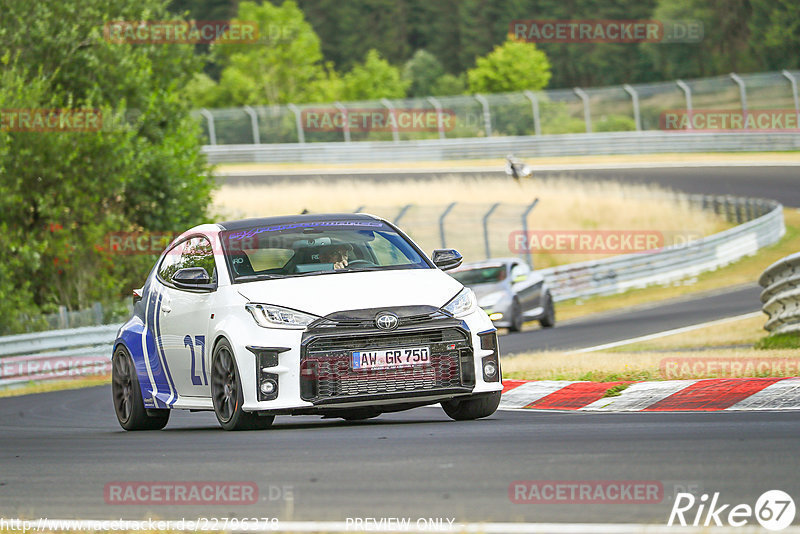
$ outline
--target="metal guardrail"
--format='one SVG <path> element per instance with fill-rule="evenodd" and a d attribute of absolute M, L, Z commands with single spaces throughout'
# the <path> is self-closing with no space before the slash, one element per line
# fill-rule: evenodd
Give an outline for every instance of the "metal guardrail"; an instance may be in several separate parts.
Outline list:
<path fill-rule="evenodd" d="M 469 138 L 611 132 L 705 128 L 704 112 L 709 110 L 741 113 L 744 129 L 756 129 L 756 123 L 746 124 L 745 116 L 767 110 L 776 110 L 783 119 L 772 128 L 796 129 L 800 118 L 800 102 L 797 85 L 800 72 L 784 70 L 780 72 L 750 73 L 642 84 L 501 93 L 371 100 L 358 102 L 302 103 L 217 109 L 200 109 L 193 113 L 203 123 L 209 145 L 230 145 L 251 144 L 386 141 Z M 688 113 L 699 112 L 693 120 L 678 120 L 682 110 Z M 708 127 L 725 129 L 729 127 L 716 120 Z M 410 122 L 409 113 L 424 119 Z"/>
<path fill-rule="evenodd" d="M 621 292 L 632 288 L 668 282 L 712 270 L 737 260 L 779 240 L 785 231 L 781 205 L 775 201 L 734 197 L 715 197 L 698 195 L 690 197 L 691 201 L 725 216 L 732 222 L 748 221 L 733 228 L 695 241 L 689 245 L 668 247 L 657 252 L 632 254 L 605 259 L 571 264 L 540 270 L 549 284 L 555 300 Z M 50 379 L 65 379 L 94 374 L 110 374 L 111 345 L 120 325 L 100 326 L 0 337 L 0 386 Z M 777 325 L 776 332 L 800 327 L 800 253 L 774 264 L 762 275 L 760 282 L 768 288 L 761 297 L 767 297 L 765 308 L 773 319 L 766 323 Z"/>
<path fill-rule="evenodd" d="M 766 269 L 759 278 L 759 284 L 765 288 L 761 294 L 762 310 L 770 317 L 763 327 L 772 334 L 795 332 L 800 332 L 800 251 L 776 262 Z"/>
<path fill-rule="evenodd" d="M 512 153 L 521 158 L 560 156 L 688 152 L 773 151 L 800 150 L 800 133 L 774 132 L 726 132 L 714 133 L 644 131 L 534 136 L 521 136 L 393 141 L 329 142 L 268 144 L 207 145 L 202 148 L 210 163 L 309 163 L 326 164 L 368 162 L 438 161 L 469 159 L 501 159 Z"/>
<path fill-rule="evenodd" d="M 716 269 L 746 256 L 755 254 L 760 248 L 776 242 L 784 235 L 785 229 L 781 204 L 775 201 L 734 197 L 712 197 L 699 195 L 690 197 L 691 201 L 726 215 L 732 221 L 747 219 L 744 223 L 722 232 L 682 245 L 667 247 L 657 252 L 648 252 L 624 255 L 606 259 L 576 263 L 540 270 L 551 288 L 554 300 L 559 301 L 586 296 L 617 293 L 654 284 L 662 284 Z"/>
<path fill-rule="evenodd" d="M 100 326 L 51 331 L 0 337 L 0 386 L 52 379 L 63 380 L 91 375 L 104 375 L 110 373 L 111 347 L 120 325 L 104 325 Z"/>

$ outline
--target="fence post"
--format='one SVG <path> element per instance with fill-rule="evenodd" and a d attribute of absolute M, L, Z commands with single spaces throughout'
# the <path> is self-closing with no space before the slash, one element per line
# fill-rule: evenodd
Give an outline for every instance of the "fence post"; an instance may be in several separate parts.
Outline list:
<path fill-rule="evenodd" d="M 351 142 L 351 138 L 349 125 L 348 114 L 347 110 L 342 103 L 337 101 L 334 105 L 342 114 L 344 138 L 347 143 Z"/>
<path fill-rule="evenodd" d="M 95 325 L 103 325 L 103 305 L 99 302 L 95 302 L 92 309 L 93 310 L 94 320 Z"/>
<path fill-rule="evenodd" d="M 260 134 L 258 124 L 258 120 L 257 115 L 254 109 L 251 106 L 247 105 L 242 109 L 250 116 L 253 142 L 255 144 L 260 144 Z"/>
<path fill-rule="evenodd" d="M 483 217 L 482 223 L 483 225 L 486 258 L 489 259 L 491 257 L 488 226 L 488 219 L 500 204 L 499 202 L 493 204 Z"/>
<path fill-rule="evenodd" d="M 413 205 L 414 204 L 407 204 L 401 208 L 397 215 L 393 220 L 393 224 L 398 225 L 400 220 Z"/>
<path fill-rule="evenodd" d="M 692 98 L 692 92 L 690 87 L 683 81 L 679 79 L 676 83 L 680 89 L 684 92 L 685 96 L 687 112 L 689 120 L 687 122 L 687 129 L 693 129 Z"/>
<path fill-rule="evenodd" d="M 288 104 L 288 108 L 294 113 L 295 117 L 298 139 L 299 143 L 305 143 L 304 129 L 302 124 L 301 113 L 300 109 L 293 103 Z"/>
<path fill-rule="evenodd" d="M 791 85 L 792 89 L 793 98 L 796 114 L 796 124 L 799 129 L 800 127 L 800 100 L 798 100 L 798 92 L 797 83 L 795 78 L 789 71 L 784 69 L 781 74 L 788 79 Z"/>
<path fill-rule="evenodd" d="M 642 130 L 638 94 L 634 88 L 630 84 L 625 84 L 623 87 L 626 92 L 632 97 L 632 101 L 634 114 L 634 118 L 637 132 Z"/>
<path fill-rule="evenodd" d="M 590 109 L 589 99 L 587 93 L 580 88 L 576 87 L 572 89 L 576 95 L 582 100 L 584 109 L 584 117 L 586 128 L 586 133 L 592 133 L 592 129 Z"/>
<path fill-rule="evenodd" d="M 214 120 L 213 116 L 209 110 L 203 107 L 199 112 L 206 118 L 209 136 L 209 140 L 211 145 L 216 145 L 217 143 Z"/>
<path fill-rule="evenodd" d="M 491 137 L 492 133 L 491 120 L 491 115 L 488 100 L 482 95 L 476 93 L 475 97 L 479 102 L 482 106 L 483 110 L 483 119 L 485 132 L 487 137 Z"/>
<path fill-rule="evenodd" d="M 524 95 L 531 101 L 535 132 L 537 136 L 541 135 L 540 113 L 538 99 L 534 93 L 529 90 L 524 90 Z"/>
<path fill-rule="evenodd" d="M 438 100 L 434 97 L 431 96 L 426 99 L 433 105 L 437 112 L 437 121 L 439 136 L 440 139 L 445 139 L 445 133 L 443 125 L 442 109 L 441 105 Z"/>
<path fill-rule="evenodd" d="M 747 124 L 748 114 L 747 102 L 746 93 L 746 89 L 745 84 L 742 78 L 735 73 L 730 73 L 731 79 L 738 85 L 740 96 L 742 110 L 743 114 L 744 128 L 745 130 L 749 129 Z"/>
<path fill-rule="evenodd" d="M 529 205 L 528 205 L 523 213 L 521 218 L 523 233 L 527 242 L 528 229 L 527 218 L 529 214 L 535 207 L 538 203 L 539 199 L 537 198 Z M 530 249 L 530 243 L 527 244 L 525 255 L 526 260 L 529 266 L 533 267 L 532 257 Z"/>
<path fill-rule="evenodd" d="M 381 98 L 380 102 L 389 110 L 389 112 L 392 117 L 392 131 L 393 141 L 398 144 L 399 141 L 399 134 L 398 130 L 397 119 L 394 108 L 393 104 L 386 98 Z"/>
<path fill-rule="evenodd" d="M 447 207 L 442 213 L 439 218 L 440 237 L 441 239 L 442 248 L 446 248 L 445 232 L 444 223 L 445 218 L 449 213 L 456 205 L 456 202 L 451 202 Z"/>

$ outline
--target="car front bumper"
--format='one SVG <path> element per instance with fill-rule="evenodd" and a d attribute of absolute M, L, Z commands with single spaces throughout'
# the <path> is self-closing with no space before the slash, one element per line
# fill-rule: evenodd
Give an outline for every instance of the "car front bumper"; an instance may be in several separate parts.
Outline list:
<path fill-rule="evenodd" d="M 245 411 L 259 411 L 281 414 L 324 413 L 329 410 L 372 407 L 385 412 L 404 406 L 430 404 L 460 396 L 502 391 L 502 382 L 499 376 L 499 351 L 495 348 L 481 348 L 488 345 L 488 336 L 495 336 L 495 327 L 481 308 L 477 310 L 463 318 L 434 321 L 387 333 L 374 330 L 352 332 L 264 329 L 254 332 L 248 329 L 251 335 L 234 337 L 233 346 L 243 387 Z M 365 349 L 364 343 L 379 347 L 430 346 L 432 363 L 428 367 L 365 372 L 353 371 L 348 364 L 351 351 Z M 483 372 L 486 361 L 497 358 L 497 381 L 486 380 Z M 258 385 L 266 379 L 275 381 L 278 391 L 267 400 Z"/>

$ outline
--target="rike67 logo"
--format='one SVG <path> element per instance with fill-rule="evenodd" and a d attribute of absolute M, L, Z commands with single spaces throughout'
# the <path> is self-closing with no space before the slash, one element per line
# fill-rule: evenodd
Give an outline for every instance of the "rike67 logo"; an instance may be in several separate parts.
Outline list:
<path fill-rule="evenodd" d="M 698 498 L 690 493 L 677 493 L 667 525 L 704 527 L 729 525 L 735 527 L 741 527 L 756 520 L 763 528 L 772 531 L 781 531 L 791 524 L 795 517 L 796 510 L 794 501 L 786 492 L 779 490 L 768 490 L 757 499 L 754 507 L 747 504 L 741 504 L 733 505 L 720 502 L 720 492 L 715 492 L 709 500 L 709 495 L 704 493 Z"/>

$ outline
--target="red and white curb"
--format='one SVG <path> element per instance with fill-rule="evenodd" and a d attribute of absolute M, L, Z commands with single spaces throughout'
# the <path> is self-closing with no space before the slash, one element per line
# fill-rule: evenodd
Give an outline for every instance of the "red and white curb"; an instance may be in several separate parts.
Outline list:
<path fill-rule="evenodd" d="M 800 410 L 800 378 L 722 378 L 718 379 L 631 382 L 536 381 L 504 380 L 504 388 L 499 409 L 571 410 L 608 412 L 653 411 L 683 411 Z M 621 384 L 630 384 L 618 396 L 605 397 L 606 391 Z"/>

